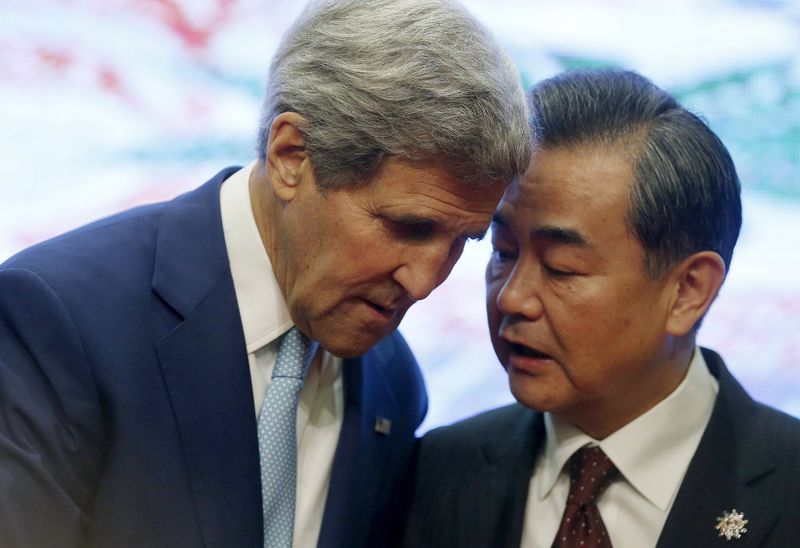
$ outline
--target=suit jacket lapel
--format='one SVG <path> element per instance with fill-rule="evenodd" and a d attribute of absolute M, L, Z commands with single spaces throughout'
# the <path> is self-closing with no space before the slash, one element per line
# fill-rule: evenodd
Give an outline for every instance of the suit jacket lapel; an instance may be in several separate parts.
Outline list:
<path fill-rule="evenodd" d="M 207 546 L 257 546 L 262 543 L 260 477 L 252 391 L 244 339 L 226 253 L 219 210 L 219 186 L 236 168 L 223 172 L 198 190 L 180 197 L 166 207 L 159 228 L 153 289 L 174 311 L 182 322 L 157 342 L 157 352 L 178 428 L 203 538 Z"/>
<path fill-rule="evenodd" d="M 318 547 L 361 546 L 372 524 L 377 496 L 386 477 L 381 470 L 391 458 L 396 442 L 392 434 L 386 435 L 375 431 L 375 418 L 381 417 L 392 421 L 392 431 L 397 431 L 402 417 L 394 397 L 385 380 L 383 370 L 391 356 L 385 355 L 380 347 L 373 350 L 362 358 L 344 360 L 343 371 L 345 403 L 343 423 L 334 459 L 330 483 L 320 535 Z"/>
<path fill-rule="evenodd" d="M 697 451 L 690 464 L 658 543 L 659 548 L 678 546 L 702 548 L 727 545 L 727 540 L 719 535 L 716 529 L 717 518 L 734 509 L 743 513 L 748 520 L 747 531 L 741 538 L 731 542 L 740 548 L 759 546 L 777 521 L 780 511 L 770 494 L 782 488 L 776 484 L 775 464 L 760 427 L 756 405 L 727 370 L 719 356 L 704 349 L 704 356 L 711 372 L 719 379 L 719 391 L 712 415 Z"/>
<path fill-rule="evenodd" d="M 511 429 L 497 428 L 498 438 L 487 440 L 483 447 L 484 470 L 476 471 L 476 484 L 469 483 L 469 493 L 463 492 L 457 497 L 460 504 L 471 506 L 463 515 L 481 517 L 466 521 L 465 545 L 507 547 L 519 548 L 521 541 L 530 480 L 537 455 L 545 435 L 542 414 L 520 407 L 520 415 L 511 422 Z"/>

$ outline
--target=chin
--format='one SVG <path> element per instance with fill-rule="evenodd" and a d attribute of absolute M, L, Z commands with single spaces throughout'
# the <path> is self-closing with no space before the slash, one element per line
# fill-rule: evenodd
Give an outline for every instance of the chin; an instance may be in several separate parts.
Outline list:
<path fill-rule="evenodd" d="M 329 348 L 323 347 L 325 350 L 334 356 L 343 359 L 355 358 L 361 356 L 369 350 L 369 346 L 363 349 L 359 348 L 358 349 L 348 348 Z"/>
<path fill-rule="evenodd" d="M 327 352 L 342 359 L 358 357 L 364 354 L 378 342 L 382 338 L 368 337 L 361 337 L 350 338 L 345 341 L 338 337 L 331 341 L 319 340 L 320 344 Z"/>
<path fill-rule="evenodd" d="M 534 410 L 541 412 L 552 411 L 558 407 L 556 399 L 544 392 L 541 386 L 535 386 L 536 381 L 529 378 L 515 378 L 515 375 L 509 374 L 509 386 L 512 394 L 519 404 Z"/>
<path fill-rule="evenodd" d="M 333 355 L 342 358 L 351 358 L 361 356 L 386 336 L 393 332 L 386 325 L 376 326 L 353 321 L 349 318 L 331 314 L 308 322 L 310 336 L 317 341 L 324 350 Z"/>

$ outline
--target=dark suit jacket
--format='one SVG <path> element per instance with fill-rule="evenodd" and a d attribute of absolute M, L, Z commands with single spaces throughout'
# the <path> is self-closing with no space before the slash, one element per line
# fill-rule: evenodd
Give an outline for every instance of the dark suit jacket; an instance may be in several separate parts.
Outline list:
<path fill-rule="evenodd" d="M 719 356 L 704 349 L 704 356 L 712 373 L 719 380 L 719 391 L 712 416 L 690 465 L 659 539 L 657 547 L 704 548 L 728 546 L 740 548 L 761 546 L 787 548 L 800 546 L 800 421 L 753 401 L 727 370 Z M 419 452 L 413 504 L 405 536 L 405 545 L 411 547 L 520 547 L 529 484 L 537 453 L 545 437 L 542 415 L 517 404 L 482 414 L 454 425 L 431 431 L 423 438 Z M 728 541 L 718 536 L 715 519 L 733 508 L 745 514 L 748 530 L 740 539 Z"/>
<path fill-rule="evenodd" d="M 262 510 L 256 423 L 246 350 L 223 238 L 219 208 L 219 186 L 236 168 L 229 168 L 200 188 L 167 203 L 138 208 L 82 228 L 22 252 L 0 267 L 0 543 L 4 547 L 53 547 L 82 545 L 104 547 L 262 547 Z M 401 336 L 394 332 L 362 357 L 344 361 L 345 416 L 334 462 L 319 544 L 326 547 L 377 546 L 389 541 L 400 513 L 400 496 L 413 446 L 413 434 L 426 412 L 427 400 L 418 366 Z M 374 432 L 376 416 L 391 420 L 390 436 Z"/>

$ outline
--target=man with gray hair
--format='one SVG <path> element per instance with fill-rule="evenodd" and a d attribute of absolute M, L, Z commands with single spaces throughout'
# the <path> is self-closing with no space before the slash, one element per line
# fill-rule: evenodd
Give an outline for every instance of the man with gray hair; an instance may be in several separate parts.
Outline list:
<path fill-rule="evenodd" d="M 457 3 L 443 0 L 344 0 L 312 2 L 285 36 L 272 62 L 260 129 L 257 160 L 245 168 L 226 168 L 203 186 L 172 201 L 122 213 L 25 250 L 0 266 L 0 545 L 13 547 L 138 546 L 191 547 L 378 546 L 391 543 L 403 514 L 405 478 L 415 432 L 426 411 L 427 398 L 417 363 L 396 329 L 406 310 L 445 280 L 468 239 L 482 237 L 506 185 L 520 175 L 530 162 L 531 139 L 526 102 L 515 67 L 486 30 Z"/>
<path fill-rule="evenodd" d="M 727 273 L 741 225 L 740 183 L 727 149 L 706 124 L 641 75 L 616 69 L 566 73 L 540 83 L 530 92 L 540 138 L 535 157 L 521 184 L 513 184 L 500 202 L 492 224 L 493 252 L 486 271 L 488 321 L 494 349 L 508 376 L 511 391 L 519 402 L 428 433 L 422 441 L 406 542 L 409 547 L 496 546 L 551 547 L 711 547 L 736 538 L 741 546 L 800 546 L 800 465 L 800 421 L 752 400 L 713 351 L 697 347 L 696 334 Z"/>

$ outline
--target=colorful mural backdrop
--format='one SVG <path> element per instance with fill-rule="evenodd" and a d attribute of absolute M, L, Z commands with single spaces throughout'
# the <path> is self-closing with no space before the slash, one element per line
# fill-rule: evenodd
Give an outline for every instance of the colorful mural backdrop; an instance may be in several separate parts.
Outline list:
<path fill-rule="evenodd" d="M 281 35 L 302 7 L 301 2 L 256 0 L 6 0 L 0 3 L 0 214 L 0 257 L 90 220 L 135 205 L 170 198 L 207 180 L 223 167 L 252 160 L 256 122 L 269 59 Z M 729 278 L 699 334 L 701 343 L 719 350 L 752 395 L 800 417 L 800 255 L 796 241 L 800 235 L 800 3 L 781 1 L 578 1 L 467 0 L 466 5 L 499 36 L 511 52 L 528 84 L 570 67 L 615 66 L 635 69 L 674 92 L 683 102 L 706 117 L 732 151 L 743 181 L 745 220 Z M 427 300 L 414 307 L 401 326 L 424 369 L 432 402 L 424 430 L 511 400 L 486 333 L 482 276 L 490 246 L 484 242 L 470 245 L 449 279 Z"/>

